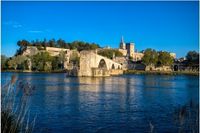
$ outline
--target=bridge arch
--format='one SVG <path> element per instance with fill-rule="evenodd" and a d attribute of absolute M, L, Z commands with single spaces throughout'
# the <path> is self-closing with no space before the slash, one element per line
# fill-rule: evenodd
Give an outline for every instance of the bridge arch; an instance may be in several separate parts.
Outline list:
<path fill-rule="evenodd" d="M 98 68 L 103 69 L 108 69 L 106 62 L 104 59 L 102 59 L 99 61 Z"/>
<path fill-rule="evenodd" d="M 121 69 L 120 65 L 119 67 L 118 65 L 118 69 Z"/>
<path fill-rule="evenodd" d="M 114 69 L 115 69 L 115 65 L 113 63 L 111 68 Z"/>

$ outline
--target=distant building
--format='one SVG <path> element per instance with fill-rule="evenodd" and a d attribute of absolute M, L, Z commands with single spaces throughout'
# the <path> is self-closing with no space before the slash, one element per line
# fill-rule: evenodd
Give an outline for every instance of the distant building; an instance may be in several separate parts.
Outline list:
<path fill-rule="evenodd" d="M 60 52 L 64 52 L 65 56 L 64 67 L 65 69 L 69 68 L 71 64 L 70 63 L 70 57 L 74 55 L 72 54 L 77 54 L 75 55 L 80 56 L 79 52 L 77 50 L 73 50 L 61 48 L 49 47 L 44 48 L 43 50 L 39 50 L 36 46 L 27 46 L 23 52 L 22 55 L 27 56 L 32 56 L 37 54 L 41 52 L 47 52 L 50 54 L 48 55 L 55 56 L 59 56 Z"/>
<path fill-rule="evenodd" d="M 176 53 L 170 53 L 170 54 L 175 60 L 176 56 Z"/>
<path fill-rule="evenodd" d="M 135 49 L 135 43 L 129 42 L 131 43 L 125 43 L 124 40 L 123 36 L 122 36 L 119 47 L 118 51 L 119 51 L 124 55 L 122 56 L 128 57 L 132 57 L 133 61 L 140 61 L 144 55 L 144 51 L 140 52 L 137 52 Z M 176 58 L 176 54 L 174 53 L 170 53 L 170 54 L 174 59 Z"/>
<path fill-rule="evenodd" d="M 124 40 L 123 36 L 122 36 L 120 44 L 118 51 L 119 51 L 124 55 L 122 56 L 131 57 L 133 58 L 133 61 L 137 61 L 141 60 L 144 55 L 143 53 L 136 52 L 135 49 L 135 44 L 131 42 L 129 43 L 125 43 Z"/>
<path fill-rule="evenodd" d="M 126 45 L 124 41 L 123 36 L 122 36 L 120 44 L 120 49 L 126 50 Z"/>

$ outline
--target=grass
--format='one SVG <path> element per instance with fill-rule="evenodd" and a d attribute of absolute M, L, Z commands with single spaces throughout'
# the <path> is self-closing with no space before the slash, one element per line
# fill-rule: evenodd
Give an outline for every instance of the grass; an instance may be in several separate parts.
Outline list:
<path fill-rule="evenodd" d="M 199 105 L 198 103 L 194 104 L 191 100 L 190 102 L 185 104 L 186 105 L 181 106 L 176 109 L 175 108 L 174 117 L 175 124 L 179 127 L 179 131 L 180 133 L 185 132 L 198 133 L 199 125 Z"/>
<path fill-rule="evenodd" d="M 199 76 L 199 72 L 195 72 L 183 71 L 149 71 L 135 70 L 128 70 L 124 71 L 124 74 L 146 74 L 161 75 L 192 75 Z"/>
<path fill-rule="evenodd" d="M 31 86 L 28 82 L 22 81 L 17 82 L 17 78 L 14 74 L 11 78 L 11 80 L 3 86 L 2 87 L 2 97 L 1 106 L 1 132 L 4 133 L 29 133 L 33 132 L 34 127 L 35 123 L 36 117 L 32 120 L 30 122 L 30 111 L 28 105 L 29 107 L 30 102 L 30 98 L 35 88 Z M 15 102 L 18 101 L 20 102 Z"/>

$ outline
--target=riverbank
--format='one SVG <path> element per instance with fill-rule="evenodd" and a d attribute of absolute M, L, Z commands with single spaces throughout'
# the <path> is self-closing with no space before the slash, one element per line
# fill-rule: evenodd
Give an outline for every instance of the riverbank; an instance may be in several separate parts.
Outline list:
<path fill-rule="evenodd" d="M 131 70 L 127 70 L 123 72 L 125 73 L 123 74 L 144 74 L 159 75 L 192 75 L 199 76 L 199 72 L 193 72 L 189 71 L 191 72 L 187 71 L 165 71 L 167 72 L 161 71 L 145 71 Z"/>
<path fill-rule="evenodd" d="M 159 75 L 190 75 L 199 76 L 199 72 L 183 71 L 172 71 L 174 72 L 168 71 L 165 72 L 161 71 L 144 71 L 140 70 L 142 71 L 138 70 L 127 70 L 122 74 L 144 74 Z M 4 70 L 0 72 L 9 72 L 24 73 L 65 73 L 68 71 L 64 70 L 50 71 L 49 72 L 43 71 L 31 71 L 15 70 Z"/>
<path fill-rule="evenodd" d="M 23 73 L 66 73 L 66 70 L 62 70 L 52 71 L 35 71 L 21 70 L 3 70 L 0 72 L 10 72 Z"/>

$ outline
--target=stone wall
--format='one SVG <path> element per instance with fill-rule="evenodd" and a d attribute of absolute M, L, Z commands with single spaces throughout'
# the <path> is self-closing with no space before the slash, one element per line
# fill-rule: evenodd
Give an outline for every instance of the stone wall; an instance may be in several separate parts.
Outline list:
<path fill-rule="evenodd" d="M 171 66 L 168 66 L 156 67 L 153 65 L 148 65 L 150 66 L 146 66 L 145 71 L 172 71 L 172 70 Z"/>
<path fill-rule="evenodd" d="M 132 55 L 133 61 L 139 61 L 143 59 L 141 58 L 145 55 L 142 53 L 141 53 L 134 52 Z"/>
<path fill-rule="evenodd" d="M 22 55 L 26 56 L 30 56 L 35 55 L 40 52 L 39 51 L 37 48 L 38 47 L 32 46 L 27 46 L 23 52 Z"/>
<path fill-rule="evenodd" d="M 110 75 L 119 75 L 123 74 L 123 70 L 117 69 L 111 69 L 110 71 Z"/>
<path fill-rule="evenodd" d="M 112 60 L 122 65 L 122 69 L 125 70 L 129 69 L 128 68 L 128 61 L 127 61 L 126 57 L 116 57 Z"/>
<path fill-rule="evenodd" d="M 113 65 L 114 67 L 114 69 L 122 69 L 122 65 L 118 63 L 114 62 L 114 61 L 107 58 L 99 55 L 95 53 L 92 51 L 81 51 L 80 56 L 80 68 L 79 72 L 80 74 L 78 75 L 87 76 L 93 76 L 93 68 L 96 71 L 102 71 L 100 70 L 96 70 L 96 68 L 102 69 L 100 68 L 99 67 L 100 63 L 103 59 L 103 62 L 105 62 L 105 68 L 103 69 L 109 70 L 113 69 Z"/>
<path fill-rule="evenodd" d="M 108 70 L 96 68 L 92 68 L 92 76 L 97 77 L 103 77 L 110 76 L 110 71 Z"/>
<path fill-rule="evenodd" d="M 117 50 L 123 54 L 123 56 L 127 56 L 127 50 L 125 49 L 119 49 Z"/>

